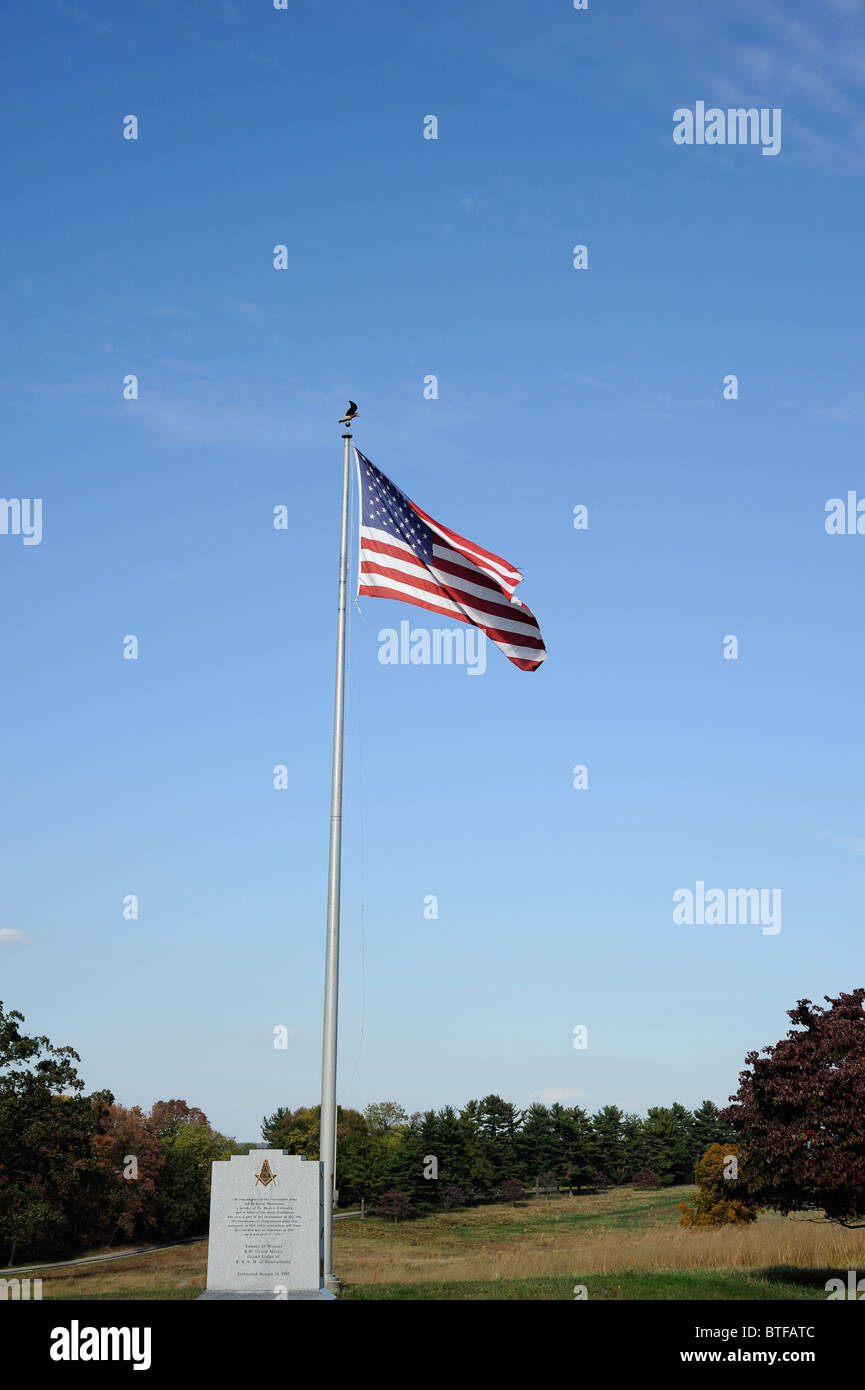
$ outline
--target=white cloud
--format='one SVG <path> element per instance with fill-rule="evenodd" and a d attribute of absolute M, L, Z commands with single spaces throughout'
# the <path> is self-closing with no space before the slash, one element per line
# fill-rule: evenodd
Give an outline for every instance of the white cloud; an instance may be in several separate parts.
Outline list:
<path fill-rule="evenodd" d="M 21 944 L 29 940 L 23 932 L 9 928 L 0 929 L 0 945 L 5 944 Z"/>

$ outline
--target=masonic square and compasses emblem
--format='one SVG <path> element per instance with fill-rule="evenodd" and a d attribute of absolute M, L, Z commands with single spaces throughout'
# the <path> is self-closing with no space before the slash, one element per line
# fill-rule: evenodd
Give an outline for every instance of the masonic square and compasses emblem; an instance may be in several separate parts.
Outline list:
<path fill-rule="evenodd" d="M 265 1159 L 262 1164 L 260 1171 L 256 1177 L 256 1183 L 261 1183 L 265 1188 L 270 1184 L 277 1180 L 269 1165 L 269 1161 Z"/>

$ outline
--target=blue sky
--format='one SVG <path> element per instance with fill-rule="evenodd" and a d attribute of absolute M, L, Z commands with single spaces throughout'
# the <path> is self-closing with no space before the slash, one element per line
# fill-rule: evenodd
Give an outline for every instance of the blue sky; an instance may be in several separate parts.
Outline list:
<path fill-rule="evenodd" d="M 429 514 L 519 566 L 550 655 L 537 674 L 521 673 L 490 646 L 482 679 L 455 667 L 381 665 L 380 629 L 442 624 L 417 608 L 366 598 L 352 617 L 347 757 L 340 1062 L 341 1104 L 396 1098 L 411 1112 L 496 1091 L 523 1105 L 536 1097 L 627 1108 L 728 1096 L 748 1050 L 778 1040 L 794 1003 L 862 985 L 863 769 L 862 535 L 827 536 L 825 502 L 864 489 L 862 364 L 865 15 L 860 0 L 708 7 L 625 3 L 335 3 L 196 0 L 19 4 L 7 5 L 2 250 L 4 497 L 43 499 L 42 543 L 1 534 L 4 729 L 0 818 L 0 998 L 53 1040 L 77 1047 L 88 1088 L 109 1087 L 125 1105 L 182 1095 L 230 1134 L 254 1139 L 265 1111 L 318 1101 L 342 410 L 358 401 L 357 445 Z M 783 149 L 674 144 L 673 111 L 696 104 L 782 109 Z M 673 923 L 673 893 L 696 885 L 782 890 L 783 930 Z M 138 141 L 121 138 L 126 114 L 139 116 Z M 122 918 L 124 895 L 140 898 L 138 921 Z M 139 400 L 122 399 L 126 374 L 139 376 Z M 140 638 L 139 660 L 122 659 L 126 634 Z M 273 789 L 274 765 L 290 768 L 289 790 Z M 289 531 L 271 525 L 278 504 L 290 507 Z M 289 269 L 273 269 L 274 245 L 288 246 Z M 726 635 L 739 637 L 739 660 L 722 658 Z M 573 269 L 574 245 L 588 246 L 588 270 Z M 587 765 L 588 789 L 572 788 L 574 765 Z M 571 525 L 577 504 L 589 507 L 588 530 Z M 426 115 L 438 116 L 438 140 L 422 138 Z M 738 376 L 739 399 L 723 399 L 726 375 Z M 286 1050 L 273 1049 L 275 1026 L 291 1029 Z"/>

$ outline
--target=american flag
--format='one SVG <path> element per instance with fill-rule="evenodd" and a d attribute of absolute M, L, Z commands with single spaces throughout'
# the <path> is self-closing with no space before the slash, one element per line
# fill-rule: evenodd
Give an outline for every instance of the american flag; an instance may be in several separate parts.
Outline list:
<path fill-rule="evenodd" d="M 356 449 L 360 506 L 360 532 L 358 594 L 401 600 L 479 628 L 519 669 L 535 671 L 547 657 L 537 621 L 529 608 L 513 595 L 523 576 L 506 561 L 476 545 L 429 517 L 364 456 Z"/>

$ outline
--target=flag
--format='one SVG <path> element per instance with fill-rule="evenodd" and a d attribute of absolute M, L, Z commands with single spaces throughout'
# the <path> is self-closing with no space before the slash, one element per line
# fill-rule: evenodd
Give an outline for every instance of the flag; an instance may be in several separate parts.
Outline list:
<path fill-rule="evenodd" d="M 356 448 L 360 518 L 358 594 L 401 600 L 479 628 L 519 669 L 535 671 L 547 657 L 537 621 L 529 608 L 513 595 L 523 576 L 511 564 L 431 519 Z"/>

